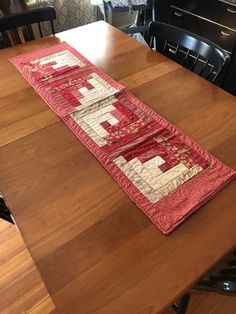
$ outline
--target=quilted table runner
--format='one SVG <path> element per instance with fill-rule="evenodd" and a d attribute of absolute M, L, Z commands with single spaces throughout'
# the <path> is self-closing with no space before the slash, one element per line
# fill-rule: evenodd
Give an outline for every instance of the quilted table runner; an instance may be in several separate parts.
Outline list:
<path fill-rule="evenodd" d="M 123 86 L 113 80 L 66 43 L 61 43 L 9 59 L 50 107 L 74 133 L 78 138 L 96 157 L 132 200 L 151 220 L 164 234 L 168 234 L 197 209 L 212 197 L 236 176 L 235 172 L 210 154 L 172 124 L 154 112 L 134 96 Z"/>

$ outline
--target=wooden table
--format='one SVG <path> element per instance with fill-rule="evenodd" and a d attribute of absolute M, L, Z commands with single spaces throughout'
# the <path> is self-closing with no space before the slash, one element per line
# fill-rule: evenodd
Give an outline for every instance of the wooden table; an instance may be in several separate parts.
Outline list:
<path fill-rule="evenodd" d="M 236 168 L 236 101 L 234 97 L 111 27 L 103 22 L 93 24 L 1 51 L 0 60 L 0 188 L 7 201 L 19 227 L 25 242 L 60 313 L 109 313 L 143 313 L 157 313 L 162 310 L 196 282 L 199 277 L 209 269 L 236 245 L 236 203 L 235 182 L 229 185 L 168 236 L 164 236 L 129 199 L 100 164 L 49 108 L 17 71 L 8 61 L 9 57 L 62 41 L 66 41 L 112 77 L 129 88 L 134 95 L 192 137 L 218 158 L 233 168 Z"/>

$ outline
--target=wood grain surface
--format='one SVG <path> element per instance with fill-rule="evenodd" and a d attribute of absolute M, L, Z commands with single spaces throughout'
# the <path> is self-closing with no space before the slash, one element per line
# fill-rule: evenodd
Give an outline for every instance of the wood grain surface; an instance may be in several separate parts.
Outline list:
<path fill-rule="evenodd" d="M 56 116 L 8 61 L 9 57 L 62 41 L 67 42 L 114 79 L 126 85 L 132 93 L 165 118 L 184 131 L 215 156 L 236 170 L 236 98 L 199 77 L 103 22 L 93 24 L 1 51 L 0 60 L 0 188 L 7 201 L 20 229 L 25 242 L 60 313 L 143 313 L 159 313 L 191 286 L 210 268 L 236 245 L 236 205 L 235 181 L 229 185 L 168 236 L 164 236 L 129 199 L 100 164 Z"/>
<path fill-rule="evenodd" d="M 1 294 L 0 303 L 0 314 L 18 314 L 22 313 L 35 314 L 55 314 L 57 313 L 56 309 L 40 276 L 28 252 L 20 235 L 15 226 L 1 219 L 0 220 L 0 296 Z"/>
<path fill-rule="evenodd" d="M 1 254 L 0 259 L 1 263 L 0 276 L 0 289 L 1 293 L 0 310 L 0 314 L 17 314 L 21 313 L 36 314 L 56 314 L 57 311 L 31 258 L 24 244 L 20 234 L 14 226 L 0 219 L 0 250 Z M 236 298 L 233 296 L 225 296 L 214 293 L 193 291 L 192 292 L 187 314 L 200 314 L 204 313 L 213 314 L 220 314 L 225 313 L 236 314 Z M 173 309 L 169 308 L 160 314 L 174 314 Z"/>
<path fill-rule="evenodd" d="M 213 314 L 224 314 L 222 313 L 231 314 L 236 314 L 236 299 L 234 295 L 230 296 L 220 295 L 216 293 L 195 293 L 197 292 L 193 293 L 191 297 L 187 314 L 200 314 L 204 313 Z M 168 313 L 164 313 L 162 314 L 166 314 Z"/>

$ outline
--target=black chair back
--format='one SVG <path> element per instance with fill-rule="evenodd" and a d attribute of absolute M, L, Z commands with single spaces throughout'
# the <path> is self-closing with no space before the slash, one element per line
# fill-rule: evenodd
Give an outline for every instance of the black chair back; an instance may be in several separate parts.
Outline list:
<path fill-rule="evenodd" d="M 187 68 L 210 81 L 218 84 L 222 81 L 223 75 L 230 60 L 230 58 L 226 51 L 217 45 L 208 40 L 186 30 L 164 23 L 155 21 L 155 22 L 150 23 L 149 33 L 151 37 L 151 41 L 150 46 Z"/>
<path fill-rule="evenodd" d="M 35 39 L 34 34 L 32 30 L 31 25 L 37 23 L 40 35 L 40 37 L 43 37 L 42 29 L 40 23 L 47 21 L 51 23 L 52 34 L 55 34 L 54 26 L 53 24 L 53 20 L 56 19 L 56 15 L 55 11 L 53 7 L 46 7 L 44 8 L 34 9 L 21 12 L 7 16 L 0 17 L 0 33 L 2 33 L 2 37 L 4 41 L 4 47 L 8 47 L 12 46 L 13 42 L 18 44 L 22 42 L 22 35 L 21 37 L 22 32 L 19 31 L 19 27 L 26 26 L 26 30 L 24 38 L 25 41 L 29 41 Z M 9 39 L 14 37 L 14 40 Z"/>

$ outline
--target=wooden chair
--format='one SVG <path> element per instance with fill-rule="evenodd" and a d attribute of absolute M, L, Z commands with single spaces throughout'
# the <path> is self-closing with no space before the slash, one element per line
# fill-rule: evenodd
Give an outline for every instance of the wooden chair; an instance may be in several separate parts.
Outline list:
<path fill-rule="evenodd" d="M 50 22 L 51 24 L 52 33 L 55 34 L 54 26 L 53 24 L 53 20 L 56 19 L 56 14 L 54 8 L 50 7 L 46 7 L 44 8 L 34 9 L 21 12 L 7 16 L 0 17 L 0 33 L 2 34 L 3 44 L 3 48 L 12 46 L 12 41 L 11 39 L 12 31 L 14 32 L 14 36 L 17 40 L 16 44 L 26 41 L 34 40 L 35 38 L 34 34 L 32 30 L 31 25 L 36 23 L 39 31 L 40 37 L 43 37 L 42 29 L 40 23 L 46 21 Z M 25 29 L 21 28 L 25 26 Z M 8 32 L 11 31 L 11 33 Z"/>
<path fill-rule="evenodd" d="M 188 31 L 165 23 L 155 21 L 150 23 L 149 33 L 151 37 L 150 47 L 152 47 L 163 54 L 172 59 L 199 75 L 206 79 L 219 85 L 222 82 L 225 71 L 230 61 L 230 57 L 222 48 L 206 39 Z"/>

